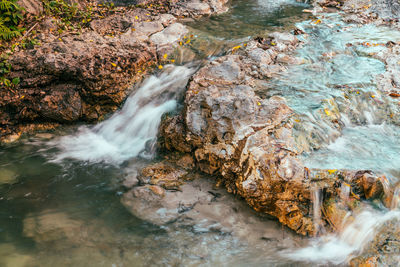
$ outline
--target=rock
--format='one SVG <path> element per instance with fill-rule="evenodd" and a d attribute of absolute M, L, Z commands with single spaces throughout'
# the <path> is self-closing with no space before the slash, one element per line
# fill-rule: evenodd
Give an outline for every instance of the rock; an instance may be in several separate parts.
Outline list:
<path fill-rule="evenodd" d="M 45 245 L 49 243 L 56 244 L 61 247 L 54 247 L 54 249 L 63 249 L 64 243 L 62 242 L 53 242 L 56 241 L 63 241 L 79 245 L 83 240 L 87 239 L 87 232 L 84 232 L 83 223 L 77 220 L 71 219 L 67 214 L 50 210 L 45 210 L 38 214 L 30 214 L 24 219 L 23 232 L 24 236 L 32 238 L 40 245 Z"/>
<path fill-rule="evenodd" d="M 182 182 L 185 176 L 188 172 L 184 170 L 176 168 L 169 164 L 162 162 L 145 167 L 141 172 L 138 178 L 141 184 L 147 184 L 160 186 L 166 189 L 178 189 Z"/>
<path fill-rule="evenodd" d="M 35 0 L 18 0 L 18 5 L 23 8 L 23 13 L 28 14 L 31 16 L 38 16 L 43 13 L 43 6 L 41 1 Z"/>
<path fill-rule="evenodd" d="M 2 119 L 2 127 L 7 127 L 22 121 L 26 123 L 37 121 L 69 123 L 84 120 L 90 121 L 98 119 L 109 112 L 114 111 L 124 100 L 132 83 L 139 78 L 138 72 L 156 60 L 155 47 L 144 42 L 140 42 L 133 39 L 126 39 L 121 36 L 111 38 L 89 31 L 78 37 L 73 35 L 67 35 L 59 39 L 44 40 L 42 45 L 32 50 L 23 50 L 13 55 L 9 60 L 14 67 L 12 75 L 21 79 L 19 90 L 15 91 L 5 90 L 1 92 L 1 105 L 0 112 Z"/>
<path fill-rule="evenodd" d="M 380 179 L 369 172 L 364 172 L 366 173 L 359 173 L 359 177 L 358 177 L 356 182 L 357 184 L 364 193 L 365 198 L 368 199 L 377 199 L 381 197 L 384 193 L 384 188 L 382 183 Z"/>
<path fill-rule="evenodd" d="M 40 111 L 40 115 L 47 118 L 60 122 L 69 122 L 78 120 L 80 118 L 82 111 L 82 102 L 81 98 L 79 94 L 74 86 L 64 85 L 58 85 L 60 86 L 53 87 L 52 91 L 42 99 L 39 109 Z"/>
<path fill-rule="evenodd" d="M 131 188 L 137 186 L 139 183 L 139 181 L 137 177 L 137 174 L 130 174 L 129 176 L 125 177 L 123 183 L 121 184 L 127 188 Z"/>
<path fill-rule="evenodd" d="M 327 0 L 318 0 L 317 2 L 320 6 L 327 7 L 340 7 L 341 5 L 344 1 Z"/>
<path fill-rule="evenodd" d="M 0 90 L 0 126 L 1 140 L 15 140 L 11 136 L 18 138 L 23 129 L 32 128 L 39 121 L 43 123 L 73 123 L 79 121 L 96 121 L 118 108 L 132 89 L 132 85 L 141 80 L 143 73 L 159 64 L 158 59 L 166 53 L 170 54 L 176 49 L 178 40 L 188 32 L 185 26 L 175 22 L 177 13 L 193 16 L 208 15 L 226 10 L 227 0 L 210 0 L 198 4 L 207 6 L 206 10 L 192 6 L 190 1 L 174 0 L 164 8 L 147 10 L 143 8 L 119 8 L 119 12 L 112 13 L 104 18 L 98 18 L 91 20 L 89 28 L 83 29 L 81 35 L 65 32 L 61 35 L 57 34 L 58 27 L 55 19 L 47 18 L 38 24 L 37 29 L 39 33 L 37 37 L 40 44 L 31 49 L 17 49 L 9 59 L 12 69 L 9 78 L 21 78 L 17 90 Z M 21 0 L 30 13 L 40 12 L 41 3 L 30 0 Z M 78 7 L 83 8 L 88 2 L 79 3 Z M 155 4 L 158 1 L 147 1 Z M 171 14 L 164 14 L 167 10 Z"/>
<path fill-rule="evenodd" d="M 331 228 L 336 232 L 340 232 L 343 228 L 343 223 L 346 218 L 349 214 L 350 211 L 343 202 L 337 201 L 333 199 L 328 199 L 323 202 L 322 211 L 323 214 L 326 221 L 328 225 L 324 225 L 325 230 L 328 226 Z"/>
<path fill-rule="evenodd" d="M 159 21 L 161 22 L 164 27 L 168 27 L 167 26 L 172 24 L 172 23 L 176 22 L 177 18 L 170 14 L 161 14 L 159 17 Z"/>
<path fill-rule="evenodd" d="M 190 155 L 187 154 L 183 156 L 178 160 L 177 160 L 176 164 L 180 167 L 186 170 L 190 170 L 194 168 L 195 167 L 195 163 L 193 157 Z"/>
<path fill-rule="evenodd" d="M 318 0 L 318 4 L 324 8 L 334 7 L 339 9 L 345 12 L 344 17 L 344 21 L 349 22 L 363 24 L 372 22 L 380 24 L 394 23 L 398 22 L 398 18 L 400 14 L 400 3 L 396 0 L 377 0 L 373 1 L 367 0 L 348 0 L 344 1 L 342 0 Z"/>
<path fill-rule="evenodd" d="M 260 237 L 276 242 L 281 238 L 281 231 L 280 226 L 276 222 L 264 219 L 256 214 L 242 201 L 229 194 L 224 189 L 215 189 L 213 184 L 215 180 L 208 176 L 192 173 L 190 180 L 182 181 L 181 190 L 165 190 L 158 186 L 140 185 L 125 193 L 122 199 L 122 202 L 128 210 L 136 216 L 142 219 L 158 225 L 162 225 L 165 229 L 169 229 L 173 233 L 180 232 L 181 227 L 192 228 L 195 233 L 202 234 L 209 232 L 225 234 L 228 234 L 252 244 L 259 244 L 264 242 Z M 170 168 L 175 168 L 175 172 L 179 172 L 180 167 L 172 167 Z M 161 163 L 151 165 L 153 169 Z M 163 160 L 162 165 L 169 164 Z M 296 239 L 293 235 L 292 241 Z"/>
<path fill-rule="evenodd" d="M 188 32 L 188 31 L 185 26 L 179 23 L 173 23 L 173 24 L 167 27 L 162 31 L 158 33 L 153 34 L 150 38 L 150 42 L 151 41 L 158 46 L 163 46 L 165 45 L 174 43 L 178 41 L 182 36 Z"/>
<path fill-rule="evenodd" d="M 180 215 L 178 210 L 169 198 L 170 194 L 166 193 L 164 189 L 158 186 L 153 186 L 147 185 L 133 188 L 132 190 L 125 194 L 121 200 L 123 205 L 134 215 L 139 218 L 157 225 L 163 225 L 175 221 Z"/>
<path fill-rule="evenodd" d="M 6 267 L 22 267 L 32 265 L 34 261 L 33 257 L 29 255 L 24 254 L 18 251 L 14 245 L 7 243 L 3 243 L 1 244 L 0 245 L 0 265 Z"/>
<path fill-rule="evenodd" d="M 177 16 L 197 17 L 207 15 L 225 13 L 228 9 L 227 5 L 229 0 L 207 0 L 203 1 L 195 0 L 186 0 L 182 1 L 176 1 L 172 6 L 171 13 Z"/>
<path fill-rule="evenodd" d="M 161 58 L 165 54 L 171 54 L 178 45 L 178 41 L 182 38 L 184 37 L 184 35 L 188 33 L 188 29 L 183 25 L 179 23 L 173 23 L 160 32 L 154 34 L 150 37 L 150 41 L 156 45 L 157 47 L 159 58 Z"/>
<path fill-rule="evenodd" d="M 386 67 L 386 71 L 382 74 L 377 76 L 376 79 L 378 89 L 383 92 L 394 98 L 398 96 L 400 92 L 400 66 L 398 63 L 400 60 L 400 45 L 396 44 L 391 47 L 389 47 L 376 55 L 377 58 L 385 63 Z"/>
<path fill-rule="evenodd" d="M 251 62 L 247 62 L 238 55 L 231 55 L 219 59 L 204 67 L 195 74 L 188 88 L 185 101 L 184 119 L 186 132 L 182 133 L 188 146 L 193 148 L 197 166 L 203 172 L 222 175 L 228 191 L 241 195 L 255 209 L 277 217 L 280 221 L 302 234 L 314 232 L 312 221 L 308 216 L 309 211 L 306 207 L 310 205 L 310 194 L 303 183 L 304 167 L 295 157 L 296 153 L 285 148 L 286 139 L 291 139 L 291 135 L 282 135 L 283 140 L 273 134 L 279 129 L 286 128 L 290 130 L 291 126 L 289 119 L 292 113 L 282 98 L 274 97 L 267 99 L 261 99 L 255 95 L 254 81 L 247 74 L 254 63 L 250 57 Z M 246 53 L 268 58 L 280 51 L 283 46 L 277 46 L 266 50 L 259 50 L 255 44 L 249 44 Z M 174 147 L 169 140 L 176 137 L 163 136 L 168 147 Z M 288 46 L 293 39 L 288 38 Z M 269 59 L 266 63 L 274 64 Z M 180 145 L 174 149 L 181 149 Z"/>
<path fill-rule="evenodd" d="M 366 244 L 361 255 L 354 258 L 350 261 L 350 266 L 396 266 L 400 259 L 399 253 L 400 249 L 400 230 L 398 226 L 399 222 L 398 218 L 394 218 L 385 222 L 377 227 L 374 231 L 375 235 L 372 241 Z"/>
<path fill-rule="evenodd" d="M 312 212 L 314 187 L 320 189 L 323 201 L 322 210 L 322 220 L 328 229 L 335 230 L 341 225 L 347 213 L 355 210 L 361 199 L 382 199 L 384 191 L 380 176 L 368 171 L 308 170 L 298 157 L 302 150 L 293 135 L 293 112 L 286 104 L 284 99 L 278 96 L 262 97 L 256 92 L 268 90 L 253 72 L 257 70 L 257 64 L 280 69 L 284 63 L 279 58 L 280 54 L 293 50 L 299 42 L 296 37 L 283 34 L 272 34 L 272 36 L 248 43 L 247 47 L 236 55 L 228 55 L 211 62 L 203 67 L 194 75 L 186 93 L 185 104 L 182 114 L 165 119 L 160 129 L 161 144 L 166 149 L 187 153 L 191 151 L 198 169 L 205 173 L 218 176 L 229 192 L 237 194 L 244 198 L 248 204 L 257 211 L 274 216 L 283 224 L 303 235 L 316 235 L 315 216 Z"/>
<path fill-rule="evenodd" d="M 9 169 L 1 168 L 0 171 L 0 186 L 3 184 L 13 184 L 17 182 L 18 181 L 17 176 L 17 174 L 13 171 Z"/>

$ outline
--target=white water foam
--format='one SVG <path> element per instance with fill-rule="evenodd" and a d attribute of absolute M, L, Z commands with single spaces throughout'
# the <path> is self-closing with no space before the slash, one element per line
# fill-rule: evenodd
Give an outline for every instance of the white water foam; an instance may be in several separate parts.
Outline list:
<path fill-rule="evenodd" d="M 302 4 L 295 0 L 258 0 L 257 2 L 259 6 L 259 7 L 263 9 L 263 12 L 273 12 L 279 9 L 283 6 L 288 5 L 298 5 Z"/>
<path fill-rule="evenodd" d="M 383 123 L 378 125 L 373 124 L 357 126 L 349 126 L 342 131 L 342 135 L 324 148 L 314 152 L 303 158 L 309 168 L 318 168 L 353 169 L 371 169 L 375 171 L 390 174 L 393 170 L 397 170 L 400 163 L 400 159 L 398 156 L 400 152 L 399 135 L 399 127 L 397 126 Z"/>
<path fill-rule="evenodd" d="M 284 256 L 294 260 L 324 264 L 343 264 L 362 251 L 365 246 L 375 237 L 377 229 L 383 225 L 384 223 L 394 219 L 400 219 L 400 211 L 394 210 L 385 213 L 375 210 L 367 209 L 358 214 L 354 219 L 354 221 L 345 226 L 342 232 L 324 236 L 314 239 L 308 247 L 293 251 L 288 251 L 284 252 Z"/>
<path fill-rule="evenodd" d="M 126 160 L 140 155 L 141 156 L 151 157 L 152 153 L 151 151 L 156 139 L 157 134 L 160 121 L 163 114 L 175 110 L 177 105 L 176 99 L 183 91 L 191 74 L 193 73 L 195 69 L 182 66 L 166 66 L 164 71 L 158 76 L 152 76 L 146 80 L 140 88 L 128 97 L 122 109 L 114 114 L 111 118 L 93 127 L 81 126 L 76 134 L 62 137 L 51 143 L 62 150 L 53 161 L 58 162 L 64 159 L 68 158 L 92 162 L 104 162 L 116 164 L 120 164 Z"/>

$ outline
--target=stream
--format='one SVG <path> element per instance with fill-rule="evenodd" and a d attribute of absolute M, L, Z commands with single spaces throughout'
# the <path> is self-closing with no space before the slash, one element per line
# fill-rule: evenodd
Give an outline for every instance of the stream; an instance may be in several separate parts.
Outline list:
<path fill-rule="evenodd" d="M 349 24 L 343 21 L 341 15 L 336 13 L 320 14 L 318 18 L 302 11 L 311 6 L 292 0 L 273 1 L 269 0 L 234 1 L 229 13 L 185 22 L 204 46 L 198 56 L 202 59 L 179 66 L 169 65 L 140 84 L 127 99 L 123 107 L 107 119 L 93 126 L 82 125 L 61 128 L 54 133 L 41 133 L 1 147 L 0 152 L 0 266 L 269 266 L 346 265 L 352 257 L 362 254 L 365 244 L 374 239 L 377 229 L 387 222 L 400 219 L 398 198 L 394 198 L 392 210 L 367 204 L 354 220 L 347 223 L 341 233 L 323 235 L 316 238 L 302 238 L 270 218 L 259 216 L 240 200 L 227 193 L 225 197 L 239 207 L 241 216 L 251 219 L 241 238 L 228 232 L 172 225 L 158 226 L 133 216 L 120 202 L 126 189 L 120 184 L 126 176 L 158 159 L 155 146 L 159 124 L 164 113 L 173 113 L 181 108 L 185 87 L 191 75 L 196 72 L 204 60 L 219 56 L 226 48 L 270 32 L 300 29 L 306 33 L 297 37 L 305 43 L 292 53 L 304 63 L 287 67 L 287 71 L 267 82 L 265 95 L 282 95 L 296 114 L 299 124 L 295 126 L 296 137 L 303 146 L 302 158 L 308 168 L 351 169 L 369 169 L 387 174 L 388 179 L 393 185 L 400 179 L 399 156 L 400 124 L 388 119 L 387 112 L 396 112 L 397 105 L 393 100 L 379 92 L 373 78 L 385 71 L 385 64 L 369 55 L 378 52 L 384 46 L 365 47 L 365 43 L 384 44 L 389 41 L 400 42 L 400 32 L 382 26 Z M 265 227 L 269 237 L 258 237 L 257 227 Z M 340 129 L 330 123 L 332 115 L 338 118 Z"/>

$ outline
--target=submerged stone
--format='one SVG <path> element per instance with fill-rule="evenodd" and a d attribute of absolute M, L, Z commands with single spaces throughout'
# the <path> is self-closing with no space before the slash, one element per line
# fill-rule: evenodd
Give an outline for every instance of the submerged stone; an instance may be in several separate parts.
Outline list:
<path fill-rule="evenodd" d="M 17 173 L 12 170 L 4 168 L 1 168 L 0 171 L 0 185 L 5 184 L 13 184 L 17 182 L 18 181 L 17 176 L 18 176 Z"/>

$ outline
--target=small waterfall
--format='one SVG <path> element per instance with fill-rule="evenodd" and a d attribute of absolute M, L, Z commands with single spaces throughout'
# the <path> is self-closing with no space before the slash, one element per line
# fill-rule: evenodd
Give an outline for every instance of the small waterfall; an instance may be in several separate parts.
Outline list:
<path fill-rule="evenodd" d="M 350 185 L 344 182 L 341 184 L 340 193 L 340 198 L 346 201 L 348 200 L 351 192 L 351 188 Z"/>
<path fill-rule="evenodd" d="M 391 210 L 399 209 L 400 208 L 399 204 L 400 206 L 400 185 L 397 185 L 394 190 L 393 194 L 390 209 L 391 207 Z"/>
<path fill-rule="evenodd" d="M 315 229 L 315 233 L 318 237 L 319 234 L 324 232 L 324 230 L 321 219 L 321 212 L 322 200 L 321 188 L 317 187 L 316 187 L 312 189 L 312 193 L 313 211 L 313 217 Z"/>
<path fill-rule="evenodd" d="M 115 113 L 112 117 L 101 123 L 91 128 L 85 126 L 81 127 L 76 134 L 69 136 L 65 136 L 53 142 L 51 144 L 57 147 L 62 151 L 55 157 L 54 161 L 59 161 L 68 158 L 92 162 L 103 162 L 119 164 L 130 158 L 138 156 L 151 157 L 153 153 L 152 148 L 155 142 L 161 117 L 164 113 L 174 111 L 177 105 L 177 97 L 182 94 L 189 78 L 195 69 L 182 66 L 166 66 L 164 71 L 158 76 L 152 76 L 145 81 L 140 88 L 129 96 L 121 110 Z"/>
<path fill-rule="evenodd" d="M 294 260 L 299 260 L 307 262 L 311 262 L 329 264 L 344 264 L 353 256 L 360 252 L 375 236 L 377 231 L 384 223 L 394 219 L 400 219 L 400 212 L 398 211 L 381 212 L 376 210 L 366 209 L 356 216 L 353 221 L 343 228 L 343 231 L 339 233 L 322 236 L 313 240 L 311 246 L 294 251 L 288 251 L 284 252 L 284 255 Z"/>

